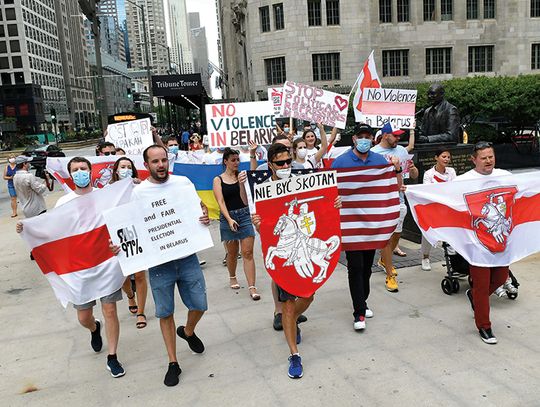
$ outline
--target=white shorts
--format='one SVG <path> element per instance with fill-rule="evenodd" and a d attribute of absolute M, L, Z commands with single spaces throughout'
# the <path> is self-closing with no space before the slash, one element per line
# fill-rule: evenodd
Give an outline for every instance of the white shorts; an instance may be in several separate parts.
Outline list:
<path fill-rule="evenodd" d="M 400 203 L 400 214 L 397 226 L 394 232 L 395 233 L 401 233 L 403 229 L 403 225 L 407 212 L 407 208 L 406 204 L 402 203 L 401 205 Z"/>

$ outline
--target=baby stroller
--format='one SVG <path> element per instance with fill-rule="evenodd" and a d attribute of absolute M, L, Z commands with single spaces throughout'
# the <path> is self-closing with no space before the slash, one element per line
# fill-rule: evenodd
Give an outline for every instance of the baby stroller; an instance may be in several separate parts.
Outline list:
<path fill-rule="evenodd" d="M 448 295 L 451 295 L 459 292 L 460 288 L 459 280 L 467 277 L 470 287 L 472 287 L 472 282 L 469 273 L 469 263 L 447 243 L 443 241 L 442 246 L 444 251 L 445 263 L 443 266 L 447 268 L 447 274 L 441 282 L 441 288 L 444 293 Z M 509 271 L 509 277 L 505 283 L 495 291 L 495 294 L 500 297 L 508 296 L 507 297 L 512 300 L 517 299 L 519 283 L 511 271 Z"/>

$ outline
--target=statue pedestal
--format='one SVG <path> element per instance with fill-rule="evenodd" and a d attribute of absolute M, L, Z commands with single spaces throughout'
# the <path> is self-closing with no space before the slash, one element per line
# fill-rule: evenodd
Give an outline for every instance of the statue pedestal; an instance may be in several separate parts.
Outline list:
<path fill-rule="evenodd" d="M 415 155 L 413 160 L 419 171 L 419 176 L 417 180 L 405 179 L 405 185 L 417 184 L 421 184 L 425 172 L 435 165 L 435 152 L 441 148 L 448 150 L 452 156 L 450 167 L 454 167 L 458 176 L 473 168 L 473 164 L 470 157 L 474 146 L 470 144 L 455 144 L 451 145 L 444 143 L 427 143 L 416 146 L 412 153 Z M 402 233 L 402 237 L 416 243 L 421 243 L 421 233 L 413 218 L 409 209 L 405 219 Z"/>

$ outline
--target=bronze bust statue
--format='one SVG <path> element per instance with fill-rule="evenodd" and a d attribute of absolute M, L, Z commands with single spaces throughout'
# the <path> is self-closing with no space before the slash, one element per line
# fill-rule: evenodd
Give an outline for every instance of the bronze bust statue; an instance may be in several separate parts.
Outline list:
<path fill-rule="evenodd" d="M 420 135 L 418 139 L 418 143 L 438 143 L 442 142 L 449 143 L 458 143 L 460 119 L 458 109 L 453 105 L 444 99 L 444 89 L 442 85 L 438 84 L 432 84 L 428 90 L 427 96 L 432 105 L 425 110 L 423 117 Z"/>

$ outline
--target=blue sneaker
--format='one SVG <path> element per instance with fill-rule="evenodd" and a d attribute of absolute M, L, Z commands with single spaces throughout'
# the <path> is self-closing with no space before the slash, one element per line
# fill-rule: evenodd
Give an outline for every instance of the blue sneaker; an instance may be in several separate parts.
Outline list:
<path fill-rule="evenodd" d="M 303 375 L 303 368 L 301 362 L 301 358 L 298 354 L 294 354 L 289 357 L 289 366 L 288 375 L 289 377 L 294 379 L 301 378 Z"/>
<path fill-rule="evenodd" d="M 302 338 L 301 335 L 301 331 L 298 325 L 297 326 L 296 343 L 297 345 L 301 343 Z"/>
<path fill-rule="evenodd" d="M 107 368 L 110 372 L 112 377 L 116 378 L 121 377 L 125 375 L 125 371 L 120 362 L 115 357 L 113 358 L 109 358 L 107 362 Z"/>

